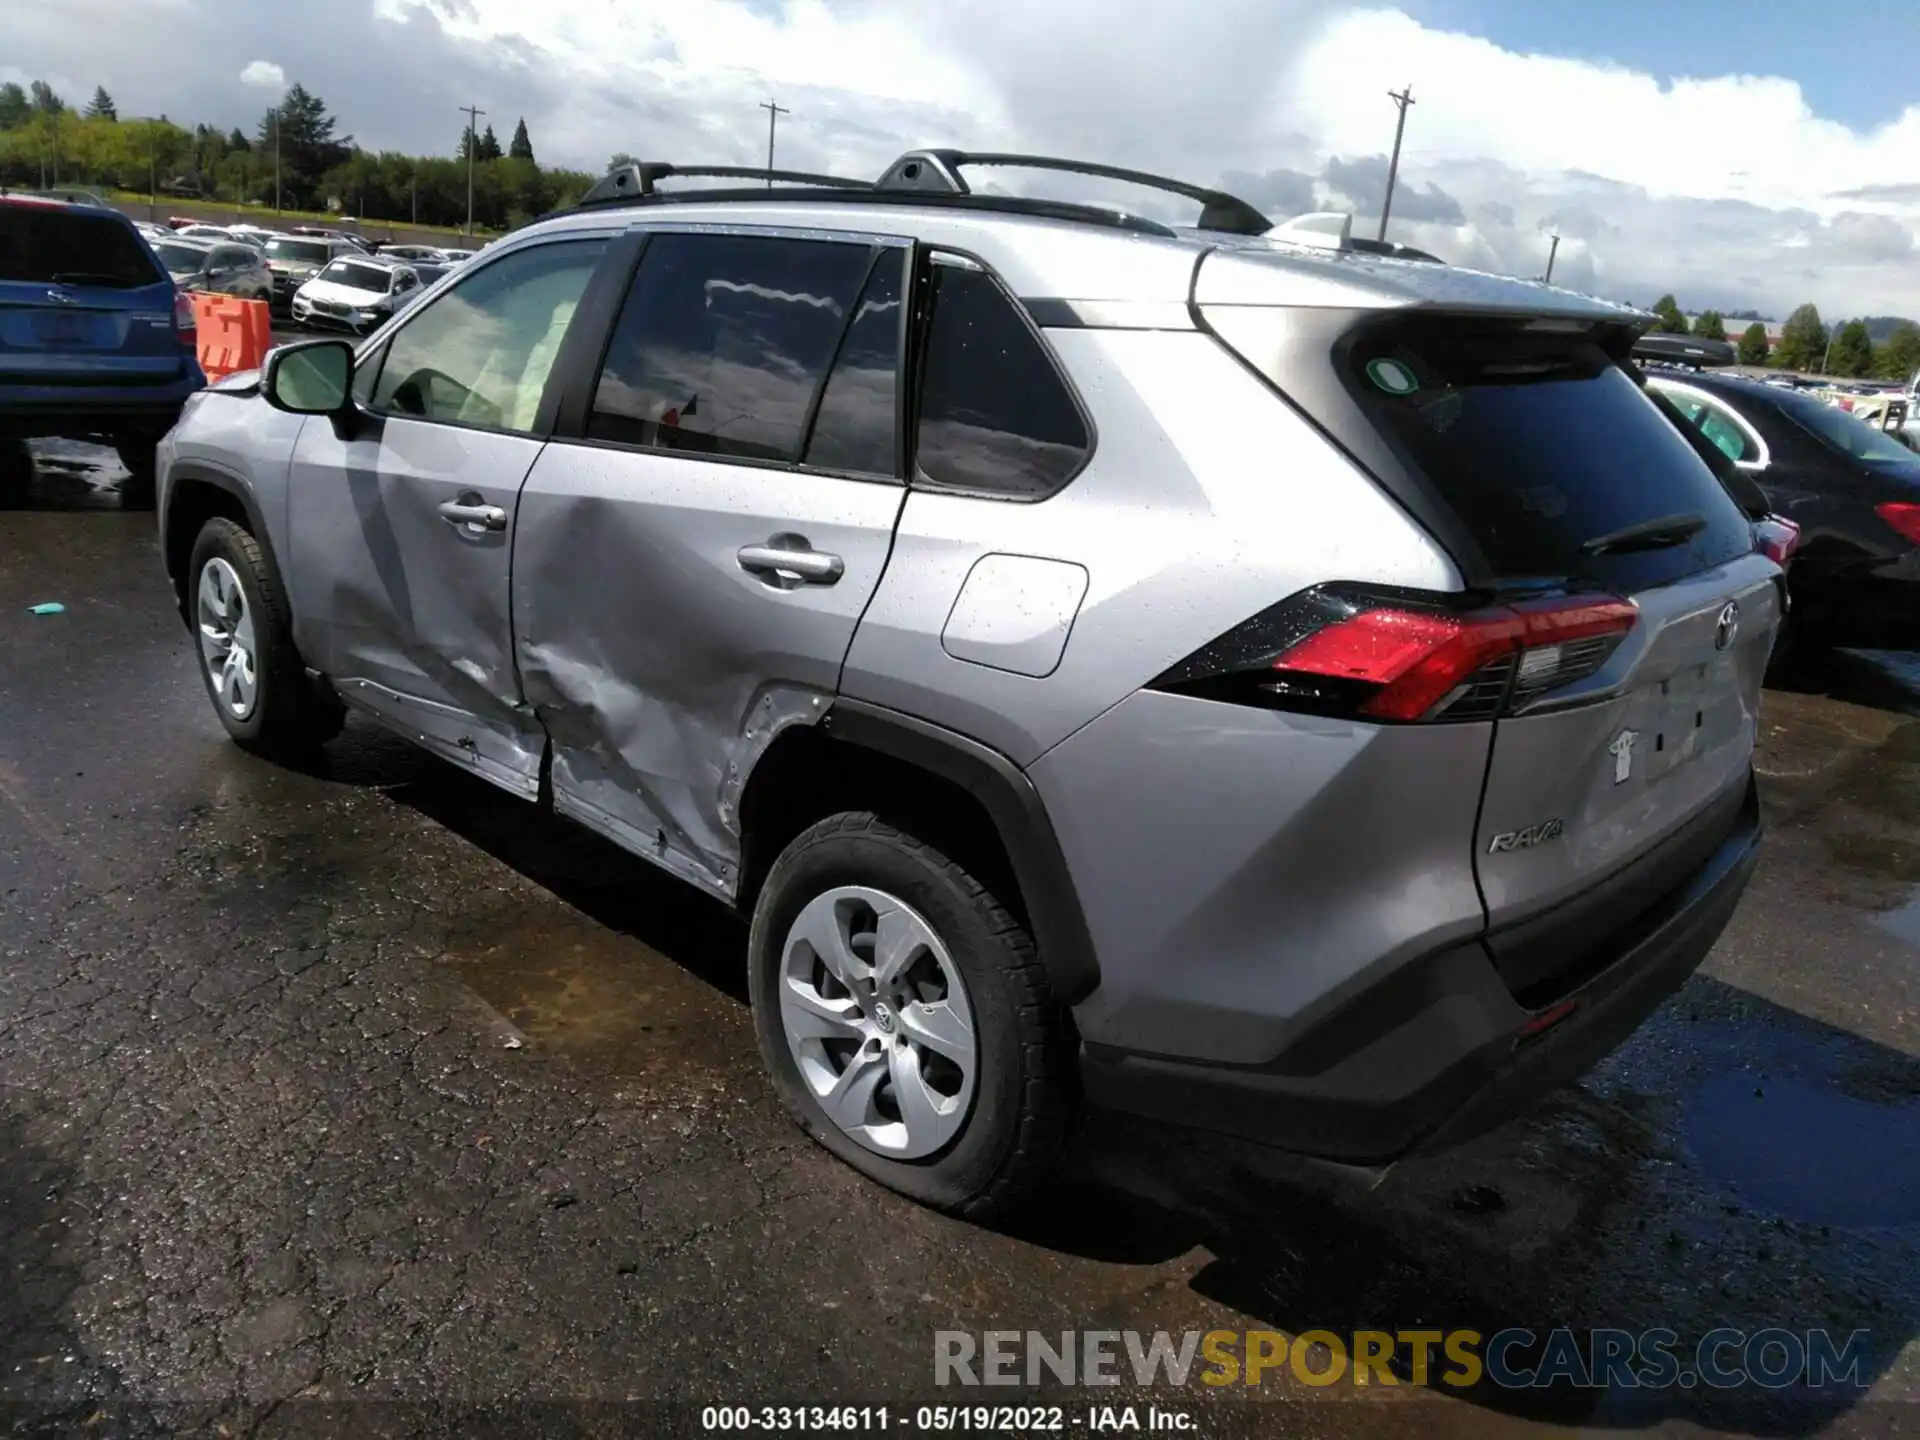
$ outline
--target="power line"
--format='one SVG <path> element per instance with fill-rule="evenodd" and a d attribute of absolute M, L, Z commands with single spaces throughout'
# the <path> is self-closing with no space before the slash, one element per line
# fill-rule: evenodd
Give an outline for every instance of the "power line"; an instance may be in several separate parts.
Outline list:
<path fill-rule="evenodd" d="M 474 171 L 477 146 L 477 119 L 489 113 L 474 106 L 456 107 L 470 118 L 467 134 L 468 168 L 466 233 L 470 238 L 474 234 L 473 223 L 474 195 Z"/>
<path fill-rule="evenodd" d="M 1381 241 L 1385 240 L 1395 184 L 1408 108 L 1415 103 L 1409 85 L 1400 92 L 1388 92 L 1390 98 L 1394 100 L 1398 109 L 1395 134 L 1377 238 Z"/>
<path fill-rule="evenodd" d="M 759 107 L 767 110 L 769 114 L 769 122 L 767 160 L 767 186 L 771 189 L 773 178 L 776 122 L 779 114 L 792 114 L 790 110 L 770 101 L 760 102 Z"/>

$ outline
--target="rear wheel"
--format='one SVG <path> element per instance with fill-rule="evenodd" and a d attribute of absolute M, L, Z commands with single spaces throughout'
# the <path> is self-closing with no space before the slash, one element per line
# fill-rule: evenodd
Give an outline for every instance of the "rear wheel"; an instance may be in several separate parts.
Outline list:
<path fill-rule="evenodd" d="M 776 860 L 755 905 L 749 947 L 753 1007 L 760 1046 L 781 1097 L 802 1125 L 822 1145 L 867 1175 L 923 1203 L 979 1219 L 1014 1207 L 1052 1171 L 1068 1131 L 1075 1097 L 1074 1049 L 1069 1028 L 1025 929 L 984 886 L 954 860 L 868 812 L 836 814 L 801 833 Z"/>
<path fill-rule="evenodd" d="M 136 433 L 116 437 L 114 447 L 121 464 L 129 474 L 121 492 L 125 503 L 136 508 L 150 508 L 155 501 L 156 488 L 158 435 Z"/>
<path fill-rule="evenodd" d="M 295 649 L 283 595 L 255 537 L 232 520 L 217 517 L 206 522 L 194 546 L 188 572 L 187 606 L 197 639 L 203 679 L 215 711 L 228 734 L 242 746 L 280 759 L 308 753 L 339 733 L 345 720 L 342 706 L 308 679 Z"/>

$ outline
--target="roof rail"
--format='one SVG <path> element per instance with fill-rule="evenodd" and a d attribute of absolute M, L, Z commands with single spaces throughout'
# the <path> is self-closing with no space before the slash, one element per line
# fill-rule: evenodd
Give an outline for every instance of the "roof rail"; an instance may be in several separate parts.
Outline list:
<path fill-rule="evenodd" d="M 663 162 L 637 162 L 616 167 L 591 187 L 578 203 L 583 206 L 625 201 L 655 195 L 658 180 L 671 177 L 701 177 L 758 180 L 773 183 L 852 189 L 871 189 L 873 183 L 869 181 L 802 172 L 738 166 L 684 166 Z"/>
<path fill-rule="evenodd" d="M 929 149 L 909 152 L 891 164 L 874 187 L 879 192 L 913 192 L 963 196 L 973 193 L 959 171 L 968 166 L 999 166 L 1049 170 L 1112 179 L 1168 192 L 1201 202 L 1200 229 L 1247 235 L 1263 235 L 1273 227 L 1273 222 L 1249 203 L 1225 192 L 1144 172 L 1089 162 L 1011 153 L 968 152 L 952 149 Z"/>

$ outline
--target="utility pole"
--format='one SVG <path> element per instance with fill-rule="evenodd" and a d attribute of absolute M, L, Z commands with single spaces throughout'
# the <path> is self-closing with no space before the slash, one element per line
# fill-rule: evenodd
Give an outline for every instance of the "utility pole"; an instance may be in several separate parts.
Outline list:
<path fill-rule="evenodd" d="M 1544 282 L 1550 283 L 1553 268 L 1558 246 L 1561 237 L 1555 232 L 1551 237 L 1551 246 L 1545 274 L 1543 278 Z"/>
<path fill-rule="evenodd" d="M 282 105 L 273 111 L 275 199 L 275 212 L 277 216 L 282 213 L 281 144 L 282 112 L 285 102 L 283 97 Z"/>
<path fill-rule="evenodd" d="M 477 146 L 477 118 L 489 113 L 472 106 L 458 108 L 469 117 L 469 127 L 467 133 L 468 169 L 466 233 L 470 238 L 473 234 L 474 183 L 474 171 Z"/>
<path fill-rule="evenodd" d="M 769 123 L 767 161 L 767 187 L 772 188 L 773 176 L 775 145 L 775 133 L 777 117 L 781 113 L 792 114 L 790 110 L 771 101 L 761 102 L 759 107 L 769 111 Z"/>
<path fill-rule="evenodd" d="M 1385 240 L 1394 189 L 1397 179 L 1397 171 L 1408 107 L 1414 103 L 1409 84 L 1400 92 L 1388 92 L 1390 98 L 1394 100 L 1398 109 L 1396 128 L 1377 238 L 1380 242 Z"/>
<path fill-rule="evenodd" d="M 417 172 L 410 176 L 410 195 L 412 223 L 417 227 L 418 221 L 417 184 Z"/>

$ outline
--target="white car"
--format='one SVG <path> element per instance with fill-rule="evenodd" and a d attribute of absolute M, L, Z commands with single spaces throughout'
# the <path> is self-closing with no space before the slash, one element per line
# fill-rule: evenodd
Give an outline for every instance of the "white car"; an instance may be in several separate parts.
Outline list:
<path fill-rule="evenodd" d="M 228 229 L 210 224 L 197 223 L 184 226 L 172 232 L 176 238 L 215 242 L 227 242 L 234 238 Z"/>
<path fill-rule="evenodd" d="M 416 272 L 410 266 L 373 256 L 347 256 L 334 259 L 294 292 L 290 312 L 295 323 L 357 334 L 368 334 L 416 298 L 424 288 Z"/>

